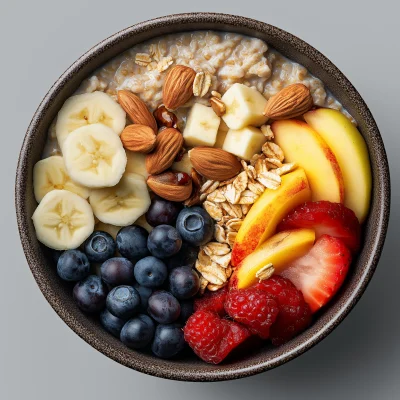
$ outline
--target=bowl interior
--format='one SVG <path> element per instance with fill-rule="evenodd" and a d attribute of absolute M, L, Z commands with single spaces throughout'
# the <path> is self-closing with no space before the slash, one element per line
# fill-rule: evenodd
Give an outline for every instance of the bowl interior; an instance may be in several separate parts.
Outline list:
<path fill-rule="evenodd" d="M 346 78 L 330 61 L 309 45 L 290 34 L 270 25 L 241 17 L 219 14 L 195 13 L 164 17 L 136 25 L 118 33 L 97 45 L 73 64 L 53 86 L 39 107 L 30 125 L 21 151 L 16 180 L 16 199 L 17 217 L 22 244 L 31 270 L 41 290 L 51 305 L 60 316 L 74 331 L 95 348 L 122 364 L 140 371 L 165 378 L 201 381 L 232 379 L 251 375 L 277 366 L 299 355 L 325 337 L 347 314 L 359 299 L 374 271 L 382 249 L 388 223 L 390 191 L 389 173 L 385 150 L 377 127 L 367 107 L 358 93 Z M 77 308 L 72 300 L 72 286 L 60 280 L 56 273 L 54 263 L 49 255 L 36 239 L 31 217 L 36 206 L 32 186 L 32 170 L 35 163 L 40 159 L 49 126 L 63 103 L 77 88 L 83 79 L 109 59 L 138 43 L 168 33 L 208 29 L 237 32 L 262 39 L 289 58 L 300 63 L 324 82 L 326 86 L 356 119 L 369 149 L 373 175 L 373 190 L 371 212 L 365 226 L 365 244 L 346 282 L 332 302 L 316 317 L 313 325 L 305 332 L 283 346 L 276 348 L 266 345 L 256 351 L 247 350 L 228 359 L 222 365 L 214 366 L 202 362 L 189 352 L 176 360 L 162 360 L 145 353 L 129 350 L 118 340 L 103 330 L 95 319 L 88 317 Z"/>

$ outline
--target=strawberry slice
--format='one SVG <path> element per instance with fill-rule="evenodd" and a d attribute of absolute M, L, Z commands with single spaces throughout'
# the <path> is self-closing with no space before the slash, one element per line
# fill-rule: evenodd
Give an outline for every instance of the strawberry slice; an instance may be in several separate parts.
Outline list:
<path fill-rule="evenodd" d="M 317 202 L 307 202 L 297 207 L 289 213 L 285 219 L 279 224 L 277 230 L 282 231 L 300 228 L 311 228 L 315 230 L 317 238 L 325 234 L 341 239 L 350 250 L 355 253 L 359 250 L 360 246 L 361 226 L 354 212 L 340 203 L 332 203 L 328 201 L 319 201 Z"/>
<path fill-rule="evenodd" d="M 305 300 L 309 305 L 312 311 L 315 312 L 323 306 L 331 299 L 341 286 L 348 272 L 351 261 L 351 253 L 341 240 L 327 235 L 322 235 L 316 242 L 311 250 L 304 256 L 296 260 L 283 271 L 280 275 L 290 280 L 303 294 Z"/>

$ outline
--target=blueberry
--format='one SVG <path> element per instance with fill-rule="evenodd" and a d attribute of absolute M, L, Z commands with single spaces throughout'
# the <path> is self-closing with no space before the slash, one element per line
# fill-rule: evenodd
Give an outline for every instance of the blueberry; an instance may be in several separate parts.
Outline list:
<path fill-rule="evenodd" d="M 145 313 L 147 312 L 148 304 L 148 300 L 151 295 L 153 292 L 153 290 L 140 285 L 138 283 L 134 283 L 134 288 L 138 291 L 140 298 L 140 310 L 138 311 Z"/>
<path fill-rule="evenodd" d="M 60 277 L 64 280 L 72 282 L 76 282 L 81 280 L 88 276 L 90 272 L 90 264 L 88 259 L 86 255 L 82 252 L 78 250 L 68 250 L 63 253 L 60 256 L 57 263 L 57 272 Z"/>
<path fill-rule="evenodd" d="M 110 292 L 107 297 L 106 304 L 107 309 L 115 316 L 126 320 L 132 317 L 139 311 L 140 305 L 140 297 L 138 292 L 131 286 L 124 285 L 113 288 Z"/>
<path fill-rule="evenodd" d="M 116 246 L 115 242 L 111 235 L 106 232 L 100 231 L 94 231 L 85 242 L 84 249 L 85 247 L 85 252 L 90 262 L 97 263 L 101 263 L 105 261 L 111 257 L 115 254 Z"/>
<path fill-rule="evenodd" d="M 109 259 L 102 264 L 100 269 L 101 271 L 101 276 L 103 280 L 109 287 L 113 287 L 126 284 L 129 285 L 134 283 L 134 267 L 131 261 L 125 258 L 121 257 L 115 257 Z"/>
<path fill-rule="evenodd" d="M 208 213 L 202 207 L 193 207 L 189 208 L 186 208 L 181 211 L 177 219 L 176 225 L 177 229 L 184 241 L 186 241 L 195 246 L 200 246 L 205 244 L 212 239 L 214 231 L 214 222 Z"/>
<path fill-rule="evenodd" d="M 100 321 L 102 325 L 107 331 L 113 335 L 118 338 L 120 337 L 120 333 L 126 321 L 113 315 L 106 309 L 105 309 L 101 312 L 100 317 Z"/>
<path fill-rule="evenodd" d="M 134 349 L 140 349 L 146 346 L 150 343 L 153 338 L 155 330 L 155 325 L 152 319 L 148 316 L 143 314 L 139 314 L 138 316 L 130 320 L 126 323 L 122 329 L 120 336 L 121 341 L 128 347 Z"/>
<path fill-rule="evenodd" d="M 165 263 L 153 256 L 149 256 L 142 259 L 136 263 L 134 270 L 134 275 L 137 282 L 141 285 L 148 288 L 155 288 L 159 287 L 163 284 L 166 279 L 168 275 L 168 271 Z"/>
<path fill-rule="evenodd" d="M 182 207 L 181 203 L 174 202 L 163 199 L 157 196 L 155 196 L 152 200 L 150 207 L 145 216 L 146 219 L 149 224 L 154 227 L 164 224 L 169 225 L 174 225 L 178 215 Z"/>
<path fill-rule="evenodd" d="M 182 266 L 184 267 L 178 267 L 172 270 L 169 276 L 169 288 L 172 294 L 178 299 L 187 299 L 194 296 L 198 291 L 200 287 L 200 280 L 198 274 L 190 267 Z"/>
<path fill-rule="evenodd" d="M 159 323 L 163 324 L 167 324 L 173 322 L 177 320 L 180 314 L 180 305 L 177 299 L 170 293 L 161 289 L 160 291 L 154 292 L 150 297 L 148 301 L 148 313 L 153 319 Z"/>
<path fill-rule="evenodd" d="M 184 335 L 180 325 L 176 324 L 171 324 L 169 325 L 158 325 L 155 331 L 154 339 L 152 343 L 152 352 L 157 356 L 161 358 L 171 358 L 177 354 L 185 348 L 185 344 Z"/>
<path fill-rule="evenodd" d="M 175 255 L 171 257 L 166 261 L 169 272 L 174 268 L 184 266 L 194 267 L 196 261 L 198 256 L 199 248 L 191 245 L 183 241 L 180 251 Z"/>
<path fill-rule="evenodd" d="M 116 241 L 118 250 L 121 255 L 125 257 L 134 262 L 150 254 L 147 247 L 148 233 L 143 227 L 136 225 L 132 225 L 123 228 L 119 231 L 116 237 Z"/>
<path fill-rule="evenodd" d="M 177 322 L 183 325 L 184 325 L 189 318 L 194 312 L 194 303 L 192 299 L 188 299 L 190 300 L 184 300 L 180 301 L 181 311 L 179 318 Z"/>
<path fill-rule="evenodd" d="M 73 290 L 73 297 L 77 304 L 79 308 L 85 312 L 89 313 L 93 313 L 101 311 L 105 307 L 107 294 L 107 287 L 97 275 L 91 275 L 76 284 Z"/>
<path fill-rule="evenodd" d="M 147 245 L 150 252 L 153 256 L 160 258 L 167 258 L 179 252 L 182 244 L 182 239 L 178 232 L 174 227 L 167 225 L 159 225 L 153 229 L 149 235 Z"/>

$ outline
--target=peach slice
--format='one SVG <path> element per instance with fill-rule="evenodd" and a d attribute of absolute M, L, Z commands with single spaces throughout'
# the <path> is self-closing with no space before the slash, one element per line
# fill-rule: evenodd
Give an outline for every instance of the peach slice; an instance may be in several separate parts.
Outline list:
<path fill-rule="evenodd" d="M 298 229 L 294 230 L 284 231 L 274 235 L 257 248 L 257 249 L 243 260 L 239 265 L 230 281 L 230 285 L 239 289 L 243 289 L 254 285 L 258 280 L 256 273 L 263 267 L 271 263 L 274 265 L 274 273 L 278 274 L 282 272 L 284 268 L 296 259 L 301 257 L 307 253 L 313 246 L 315 239 L 315 232 L 311 229 Z"/>
<path fill-rule="evenodd" d="M 295 162 L 305 170 L 311 188 L 313 201 L 325 200 L 335 202 L 342 203 L 344 199 L 344 186 L 342 174 L 338 163 L 334 154 L 321 136 L 304 122 L 297 120 L 284 120 L 274 122 L 271 127 L 275 136 L 275 141 L 282 149 L 284 153 L 286 162 Z"/>
<path fill-rule="evenodd" d="M 236 266 L 251 253 L 263 242 L 274 234 L 277 224 L 295 207 L 311 199 L 311 190 L 305 173 L 303 169 L 299 168 L 294 171 L 286 175 L 282 176 L 282 181 L 281 185 L 277 190 L 267 189 L 264 192 L 252 207 L 243 222 L 236 237 L 232 252 L 232 264 Z"/>
<path fill-rule="evenodd" d="M 303 116 L 307 122 L 314 130 L 318 132 L 330 147 L 338 160 L 343 176 L 345 191 L 345 197 L 344 202 L 345 206 L 353 210 L 361 223 L 364 221 L 368 213 L 370 204 L 372 180 L 371 175 L 371 170 L 368 151 L 366 144 L 362 136 L 356 127 L 340 112 L 336 110 L 321 108 L 307 113 Z"/>

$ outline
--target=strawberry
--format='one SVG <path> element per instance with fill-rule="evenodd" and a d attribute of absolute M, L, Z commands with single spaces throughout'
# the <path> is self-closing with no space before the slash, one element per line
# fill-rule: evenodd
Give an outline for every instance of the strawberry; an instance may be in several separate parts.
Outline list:
<path fill-rule="evenodd" d="M 315 312 L 327 303 L 339 289 L 343 282 L 349 269 L 351 261 L 351 253 L 345 245 L 342 240 L 326 235 L 322 235 L 307 254 L 296 260 L 283 271 L 280 275 L 290 280 L 303 294 L 305 300 L 309 305 L 312 311 Z"/>
<path fill-rule="evenodd" d="M 348 248 L 355 254 L 360 248 L 360 243 L 361 229 L 359 221 L 353 211 L 347 208 L 343 204 L 337 203 L 332 203 L 328 201 L 319 201 L 317 202 L 307 202 L 297 207 L 289 213 L 285 219 L 279 224 L 277 230 L 282 231 L 300 228 L 311 228 L 315 230 L 317 239 L 324 234 L 326 234 L 341 239 Z"/>

